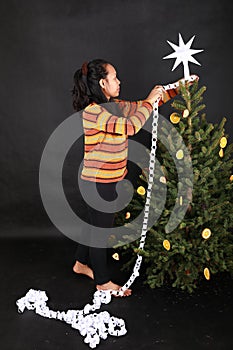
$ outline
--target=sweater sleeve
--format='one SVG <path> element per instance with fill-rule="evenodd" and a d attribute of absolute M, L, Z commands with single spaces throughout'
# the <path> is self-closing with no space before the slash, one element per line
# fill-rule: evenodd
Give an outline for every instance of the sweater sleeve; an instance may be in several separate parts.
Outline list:
<path fill-rule="evenodd" d="M 172 88 L 168 90 L 167 89 L 163 95 L 163 99 L 159 101 L 159 106 L 160 106 L 165 103 L 169 101 L 169 100 L 173 98 L 178 94 L 179 94 L 179 87 L 175 88 Z"/>
<path fill-rule="evenodd" d="M 95 129 L 109 133 L 127 135 L 133 135 L 137 133 L 143 126 L 152 113 L 153 107 L 148 101 L 140 101 L 134 102 L 118 101 L 123 105 L 124 103 L 125 107 L 124 111 L 121 107 L 124 117 L 120 117 L 112 114 L 108 111 L 102 106 L 97 104 L 93 104 L 86 107 L 83 113 L 83 120 L 84 128 L 89 129 Z"/>
<path fill-rule="evenodd" d="M 134 114 L 136 109 L 144 102 L 147 100 L 142 101 L 138 101 L 132 102 L 123 100 L 115 99 L 115 101 L 118 105 L 121 110 L 125 116 L 130 116 Z M 170 88 L 168 91 L 167 89 L 163 95 L 163 99 L 161 100 L 159 100 L 159 102 L 158 106 L 160 106 L 167 102 L 178 94 L 179 94 L 179 87 L 175 88 Z M 149 101 L 146 102 L 150 103 Z"/>
<path fill-rule="evenodd" d="M 138 109 L 139 108 L 147 101 L 145 100 L 133 101 L 129 101 L 117 99 L 114 99 L 114 101 L 118 106 L 121 111 L 126 118 L 130 117 L 128 116 L 133 116 Z M 147 103 L 151 104 L 148 100 Z"/>

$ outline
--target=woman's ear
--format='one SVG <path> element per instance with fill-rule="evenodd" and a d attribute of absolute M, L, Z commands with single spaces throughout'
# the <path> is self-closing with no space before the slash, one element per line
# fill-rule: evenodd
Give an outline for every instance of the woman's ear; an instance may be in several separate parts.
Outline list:
<path fill-rule="evenodd" d="M 100 79 L 99 83 L 102 89 L 103 87 L 104 89 L 104 83 L 103 79 Z"/>

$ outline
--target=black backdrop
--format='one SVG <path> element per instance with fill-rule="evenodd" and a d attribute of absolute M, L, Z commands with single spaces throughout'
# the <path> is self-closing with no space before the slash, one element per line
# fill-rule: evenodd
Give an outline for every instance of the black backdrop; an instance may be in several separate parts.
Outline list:
<path fill-rule="evenodd" d="M 25 235 L 30 231 L 25 228 L 52 226 L 43 207 L 40 196 L 38 179 L 40 159 L 45 145 L 50 135 L 60 123 L 73 113 L 70 94 L 73 73 L 86 60 L 101 57 L 113 62 L 117 69 L 122 83 L 121 97 L 127 99 L 139 99 L 145 97 L 154 84 L 171 82 L 182 77 L 183 71 L 181 66 L 172 72 L 173 60 L 162 60 L 162 57 L 173 51 L 165 40 L 177 43 L 179 31 L 186 41 L 196 34 L 193 48 L 206 50 L 194 57 L 202 63 L 201 67 L 191 64 L 191 72 L 199 75 L 201 84 L 206 85 L 208 89 L 205 95 L 206 109 L 208 120 L 215 123 L 220 121 L 225 115 L 228 119 L 226 131 L 232 141 L 232 93 L 231 88 L 233 53 L 231 36 L 233 8 L 232 2 L 227 0 L 207 0 L 203 1 L 171 0 L 156 1 L 150 0 L 103 1 L 87 0 L 36 0 L 9 0 L 0 2 L 0 41 L 1 45 L 0 64 L 1 128 L 0 184 L 1 236 L 10 235 L 10 228 L 19 227 L 25 230 L 11 231 L 19 235 Z M 75 192 L 76 168 L 81 156 L 81 145 L 78 141 L 74 146 L 65 166 L 67 189 L 73 199 L 79 202 Z M 166 115 L 168 107 L 162 107 L 161 113 Z"/>

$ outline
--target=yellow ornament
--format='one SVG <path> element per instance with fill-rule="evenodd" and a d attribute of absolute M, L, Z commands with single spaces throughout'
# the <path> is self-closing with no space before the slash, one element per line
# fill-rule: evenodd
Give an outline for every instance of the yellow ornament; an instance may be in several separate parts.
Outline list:
<path fill-rule="evenodd" d="M 189 110 L 187 109 L 186 108 L 183 112 L 182 116 L 184 117 L 182 118 L 187 118 L 189 115 Z"/>
<path fill-rule="evenodd" d="M 205 268 L 204 271 L 204 275 L 207 280 L 210 280 L 210 272 L 208 268 Z"/>
<path fill-rule="evenodd" d="M 125 214 L 125 218 L 128 219 L 129 219 L 131 215 L 130 212 L 128 212 Z"/>
<path fill-rule="evenodd" d="M 221 158 L 224 156 L 224 152 L 222 148 L 220 148 L 219 155 Z"/>
<path fill-rule="evenodd" d="M 145 195 L 146 191 L 144 187 L 143 186 L 139 186 L 137 189 L 137 193 L 141 195 Z"/>
<path fill-rule="evenodd" d="M 222 137 L 220 140 L 220 146 L 221 148 L 225 148 L 227 144 L 227 138 L 226 137 Z"/>
<path fill-rule="evenodd" d="M 171 246 L 169 240 L 164 240 L 163 242 L 163 246 L 168 252 L 170 250 Z"/>
<path fill-rule="evenodd" d="M 112 256 L 113 259 L 115 260 L 119 260 L 120 258 L 119 259 L 119 254 L 118 253 L 114 253 Z"/>
<path fill-rule="evenodd" d="M 233 181 L 233 175 L 230 176 L 230 181 Z"/>
<path fill-rule="evenodd" d="M 176 158 L 179 160 L 183 159 L 184 155 L 184 154 L 183 150 L 178 150 L 176 153 Z"/>
<path fill-rule="evenodd" d="M 160 182 L 166 184 L 166 178 L 163 176 L 160 177 Z"/>
<path fill-rule="evenodd" d="M 184 197 L 180 196 L 179 201 L 180 206 L 182 206 L 183 202 L 183 198 Z"/>
<path fill-rule="evenodd" d="M 173 112 L 170 116 L 170 121 L 174 124 L 175 124 L 179 123 L 180 119 L 179 115 L 178 114 L 174 112 L 174 114 Z"/>
<path fill-rule="evenodd" d="M 202 232 L 202 236 L 204 239 L 208 239 L 211 235 L 212 233 L 210 229 L 209 228 L 205 228 Z"/>

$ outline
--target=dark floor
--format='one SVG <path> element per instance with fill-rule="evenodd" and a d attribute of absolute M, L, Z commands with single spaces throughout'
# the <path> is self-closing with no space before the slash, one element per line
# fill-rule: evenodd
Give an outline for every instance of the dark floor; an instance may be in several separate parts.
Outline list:
<path fill-rule="evenodd" d="M 1 238 L 0 243 L 1 275 L 0 310 L 1 319 L 0 326 L 0 350 L 75 350 L 90 349 L 87 345 L 83 343 L 83 337 L 68 325 L 62 322 L 43 318 L 32 311 L 25 311 L 22 315 L 17 312 L 15 301 L 24 295 L 31 288 L 45 290 L 49 298 L 49 306 L 55 310 L 80 309 L 87 303 L 91 302 L 93 293 L 95 289 L 94 282 L 83 276 L 77 276 L 72 272 L 73 256 L 76 244 L 67 238 L 59 235 L 52 238 L 46 238 L 42 234 L 42 238 L 24 238 L 19 239 L 9 238 Z M 133 349 L 144 350 L 200 350 L 204 349 L 219 350 L 228 350 L 233 349 L 233 280 L 223 274 L 212 278 L 210 282 L 204 281 L 201 287 L 192 295 L 168 287 L 152 290 L 142 284 L 142 277 L 137 278 L 133 286 L 133 295 L 128 298 L 114 298 L 112 302 L 103 307 L 115 316 L 122 317 L 126 322 L 128 331 L 127 335 L 118 338 L 109 336 L 107 340 L 102 340 L 97 349 L 120 350 Z M 117 273 L 116 282 L 124 282 L 127 276 Z M 121 262 L 113 262 L 113 272 L 120 268 Z"/>

